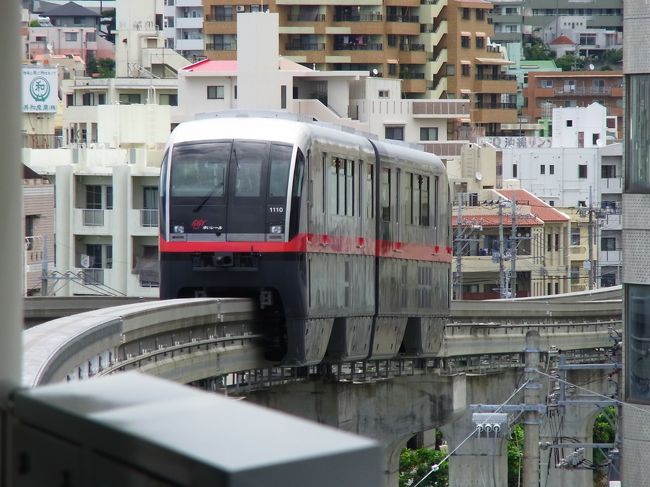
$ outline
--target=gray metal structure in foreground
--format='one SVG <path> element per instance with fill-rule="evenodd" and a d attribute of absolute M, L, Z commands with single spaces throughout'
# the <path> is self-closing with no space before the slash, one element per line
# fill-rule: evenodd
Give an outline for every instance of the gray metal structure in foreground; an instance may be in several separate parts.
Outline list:
<path fill-rule="evenodd" d="M 315 424 L 137 373 L 31 389 L 21 389 L 21 333 L 23 324 L 22 275 L 23 231 L 21 223 L 20 126 L 20 2 L 5 2 L 0 20 L 0 37 L 6 68 L 0 79 L 0 91 L 5 98 L 0 126 L 0 229 L 0 344 L 0 487 L 60 485 L 197 486 L 247 487 L 256 486 L 341 486 L 380 485 L 382 476 L 381 451 L 374 442 Z"/>
<path fill-rule="evenodd" d="M 19 487 L 51 485 L 54 479 L 68 479 L 66 485 L 242 486 L 378 486 L 382 485 L 381 449 L 374 441 L 254 405 L 197 390 L 134 372 L 130 372 L 96 380 L 47 386 L 17 392 L 15 399 L 15 417 L 8 432 L 14 446 L 10 454 L 10 465 L 15 466 L 13 484 Z"/>

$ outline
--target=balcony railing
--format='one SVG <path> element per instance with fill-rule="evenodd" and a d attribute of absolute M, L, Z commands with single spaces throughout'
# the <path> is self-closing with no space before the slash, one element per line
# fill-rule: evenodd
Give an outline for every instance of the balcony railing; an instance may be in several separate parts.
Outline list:
<path fill-rule="evenodd" d="M 323 22 L 327 19 L 325 14 L 307 14 L 299 13 L 297 14 L 289 14 L 287 17 L 288 21 L 295 22 Z"/>
<path fill-rule="evenodd" d="M 383 44 L 381 43 L 359 44 L 355 43 L 343 43 L 334 45 L 334 50 L 359 50 L 374 51 L 378 51 L 383 50 Z"/>
<path fill-rule="evenodd" d="M 84 226 L 104 226 L 104 209 L 82 209 L 82 221 Z"/>
<path fill-rule="evenodd" d="M 206 50 L 223 51 L 236 51 L 237 49 L 237 45 L 234 41 L 233 43 L 206 43 L 205 48 Z"/>
<path fill-rule="evenodd" d="M 500 74 L 485 73 L 481 73 L 476 76 L 476 80 L 483 81 L 516 81 L 516 75 Z"/>
<path fill-rule="evenodd" d="M 387 17 L 387 21 L 390 22 L 398 22 L 415 23 L 419 23 L 419 17 L 417 16 L 410 16 L 392 15 L 388 15 Z"/>
<path fill-rule="evenodd" d="M 49 134 L 23 134 L 23 148 L 38 149 L 46 149 L 61 148 L 63 145 L 63 137 Z"/>
<path fill-rule="evenodd" d="M 140 209 L 140 223 L 142 227 L 158 227 L 158 209 Z"/>
<path fill-rule="evenodd" d="M 82 270 L 81 274 L 83 284 L 88 285 L 104 285 L 104 269 L 100 268 L 89 268 Z"/>
<path fill-rule="evenodd" d="M 516 103 L 498 103 L 482 102 L 478 102 L 474 105 L 476 109 L 517 109 Z"/>
<path fill-rule="evenodd" d="M 425 49 L 425 45 L 423 44 L 401 44 L 400 47 L 400 51 L 411 52 L 417 52 L 424 51 Z"/>
<path fill-rule="evenodd" d="M 361 13 L 359 14 L 343 14 L 335 15 L 334 21 L 339 22 L 379 22 L 383 20 L 383 15 L 380 13 Z"/>
<path fill-rule="evenodd" d="M 585 87 L 579 86 L 569 87 L 571 86 L 559 88 L 554 90 L 554 94 L 557 96 L 561 96 L 565 95 L 570 96 L 596 96 L 600 95 L 605 96 L 611 96 L 612 92 L 611 87 Z"/>
<path fill-rule="evenodd" d="M 235 21 L 236 16 L 233 14 L 213 14 L 211 15 L 206 15 L 205 18 L 206 21 L 226 22 L 230 22 Z"/>
<path fill-rule="evenodd" d="M 325 43 L 301 43 L 299 44 L 289 44 L 285 45 L 285 50 L 290 51 L 325 51 Z"/>
<path fill-rule="evenodd" d="M 424 79 L 425 77 L 425 73 L 412 72 L 408 71 L 401 71 L 399 75 L 400 78 L 405 80 L 410 79 Z"/>

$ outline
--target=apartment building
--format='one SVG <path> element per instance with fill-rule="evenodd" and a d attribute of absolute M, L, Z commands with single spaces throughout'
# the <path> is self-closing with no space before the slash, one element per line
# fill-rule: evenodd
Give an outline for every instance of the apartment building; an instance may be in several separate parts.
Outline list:
<path fill-rule="evenodd" d="M 54 236 L 55 225 L 54 218 L 54 186 L 51 181 L 23 165 L 23 215 L 24 241 L 24 295 L 46 295 L 49 293 L 47 275 L 53 270 L 55 241 Z"/>
<path fill-rule="evenodd" d="M 501 124 L 513 124 L 517 122 L 517 107 L 516 103 L 517 85 L 516 76 L 506 73 L 506 67 L 513 63 L 505 59 L 499 47 L 490 43 L 491 26 L 487 21 L 487 15 L 493 4 L 482 0 L 449 0 L 448 11 L 448 31 L 447 92 L 449 97 L 470 99 L 471 106 L 471 123 L 475 133 L 482 135 L 501 135 Z"/>
<path fill-rule="evenodd" d="M 174 50 L 187 59 L 193 61 L 197 61 L 204 57 L 204 40 L 203 33 L 204 13 L 202 0 L 165 0 L 163 11 L 163 32 L 165 39 L 165 47 Z"/>
<path fill-rule="evenodd" d="M 586 107 L 594 103 L 598 103 L 606 108 L 608 116 L 612 117 L 608 122 L 608 129 L 616 131 L 615 138 L 619 140 L 622 136 L 620 132 L 623 126 L 623 74 L 619 71 L 568 71 L 564 72 L 529 72 L 527 85 L 524 89 L 524 97 L 528 103 L 524 106 L 523 112 L 530 120 L 551 119 L 554 108 L 571 107 Z"/>
<path fill-rule="evenodd" d="M 55 210 L 56 232 L 56 265 L 50 275 L 50 288 L 58 295 L 118 295 L 158 297 L 158 184 L 162 151 L 170 130 L 170 106 L 150 105 L 105 105 L 86 108 L 97 111 L 97 129 L 92 136 L 97 138 L 97 143 L 75 144 L 62 149 L 23 149 L 23 160 L 28 167 L 53 179 L 56 186 Z"/>
<path fill-rule="evenodd" d="M 528 191 L 521 189 L 483 190 L 473 198 L 463 194 L 456 200 L 452 210 L 452 221 L 454 244 L 454 259 L 453 266 L 455 299 L 489 299 L 550 295 L 568 292 L 570 219 L 567 215 L 548 205 Z"/>

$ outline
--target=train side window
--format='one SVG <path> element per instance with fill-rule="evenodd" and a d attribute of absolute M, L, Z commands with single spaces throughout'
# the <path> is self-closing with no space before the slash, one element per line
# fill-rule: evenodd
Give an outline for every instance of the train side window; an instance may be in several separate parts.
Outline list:
<path fill-rule="evenodd" d="M 429 195 L 429 176 L 424 176 L 419 178 L 418 182 L 420 187 L 420 220 L 419 224 L 423 226 L 429 226 L 429 202 L 430 204 Z"/>
<path fill-rule="evenodd" d="M 354 161 L 344 159 L 337 157 L 333 157 L 330 162 L 330 178 L 331 186 L 329 189 L 331 209 L 329 213 L 345 216 L 354 216 L 354 195 L 355 191 L 354 184 L 355 176 Z"/>
<path fill-rule="evenodd" d="M 382 221 L 390 221 L 391 219 L 391 170 L 387 168 L 383 168 L 381 174 L 381 199 Z"/>
<path fill-rule="evenodd" d="M 291 146 L 286 146 L 274 144 L 271 146 L 270 161 L 269 186 L 269 197 L 276 197 L 285 198 L 287 194 L 288 179 L 291 161 L 291 154 L 292 150 Z"/>
<path fill-rule="evenodd" d="M 421 195 L 421 183 L 422 175 L 414 175 L 413 188 L 413 218 L 412 223 L 418 225 L 420 224 L 421 220 L 421 205 L 420 201 Z"/>
<path fill-rule="evenodd" d="M 297 197 L 301 197 L 302 191 L 303 176 L 305 164 L 305 159 L 302 152 L 298 148 L 296 159 L 296 163 L 294 173 L 292 188 L 292 196 Z"/>
<path fill-rule="evenodd" d="M 327 181 L 328 175 L 327 158 L 327 154 L 323 152 L 322 157 L 322 169 L 321 173 L 322 177 L 322 212 L 326 214 L 327 208 Z"/>
<path fill-rule="evenodd" d="M 413 204 L 414 200 L 413 181 L 414 175 L 411 173 L 405 173 L 404 192 L 404 198 L 405 222 L 409 224 L 414 224 L 414 206 Z"/>
<path fill-rule="evenodd" d="M 367 164 L 366 169 L 366 189 L 365 194 L 366 214 L 366 218 L 370 219 L 374 218 L 374 164 Z"/>
<path fill-rule="evenodd" d="M 354 183 L 355 177 L 355 165 L 353 160 L 346 160 L 345 169 L 345 216 L 355 216 L 355 209 L 354 205 L 355 197 L 355 187 Z"/>
<path fill-rule="evenodd" d="M 434 193 L 433 206 L 434 210 L 433 211 L 434 225 L 437 229 L 438 225 L 439 205 L 439 176 L 435 176 L 434 181 Z"/>

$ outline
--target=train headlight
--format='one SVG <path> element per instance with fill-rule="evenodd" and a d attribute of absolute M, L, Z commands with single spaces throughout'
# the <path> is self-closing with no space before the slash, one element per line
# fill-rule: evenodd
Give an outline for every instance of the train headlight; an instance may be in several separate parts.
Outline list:
<path fill-rule="evenodd" d="M 182 225 L 174 225 L 173 228 L 173 233 L 185 233 L 184 230 L 184 226 Z"/>
<path fill-rule="evenodd" d="M 282 225 L 272 225 L 270 228 L 270 233 L 273 234 L 281 234 L 283 233 L 283 229 Z"/>

